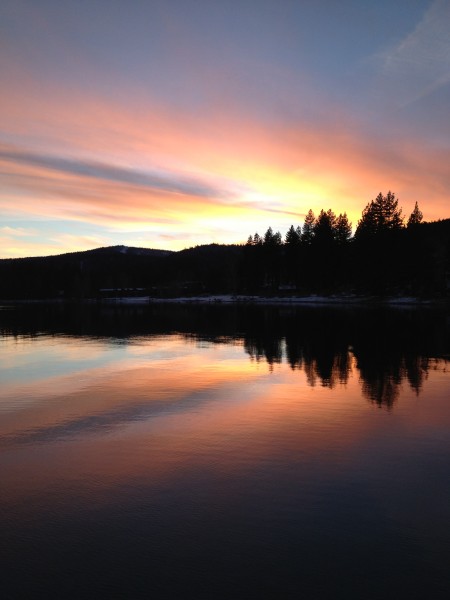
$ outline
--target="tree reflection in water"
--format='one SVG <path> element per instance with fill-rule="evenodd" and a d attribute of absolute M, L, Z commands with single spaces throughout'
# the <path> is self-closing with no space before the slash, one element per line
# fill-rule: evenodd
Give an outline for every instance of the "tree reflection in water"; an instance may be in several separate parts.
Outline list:
<path fill-rule="evenodd" d="M 318 384 L 331 388 L 347 382 L 350 374 L 356 372 L 359 377 L 363 396 L 380 406 L 391 407 L 399 395 L 402 384 L 406 381 L 418 396 L 431 365 L 435 365 L 435 359 L 448 357 L 448 336 L 445 313 L 433 311 L 401 310 L 386 309 L 382 310 L 306 309 L 290 315 L 283 323 L 284 327 L 271 328 L 270 332 L 263 331 L 247 334 L 245 338 L 245 349 L 253 360 L 265 359 L 270 366 L 285 359 L 292 368 L 304 371 L 309 385 L 314 386 Z"/>
<path fill-rule="evenodd" d="M 390 408 L 395 402 L 405 382 L 418 396 L 429 369 L 445 363 L 449 355 L 449 335 L 448 318 L 446 310 L 345 307 L 289 307 L 237 305 L 165 305 L 131 306 L 63 304 L 59 305 L 23 306 L 14 310 L 0 310 L 0 333 L 8 335 L 35 335 L 43 333 L 114 339 L 124 343 L 139 336 L 181 334 L 193 339 L 215 343 L 242 343 L 251 360 L 266 362 L 271 371 L 276 364 L 287 362 L 293 370 L 303 371 L 310 386 L 320 385 L 332 388 L 339 384 L 345 384 L 351 374 L 359 376 L 363 396 L 380 406 Z"/>

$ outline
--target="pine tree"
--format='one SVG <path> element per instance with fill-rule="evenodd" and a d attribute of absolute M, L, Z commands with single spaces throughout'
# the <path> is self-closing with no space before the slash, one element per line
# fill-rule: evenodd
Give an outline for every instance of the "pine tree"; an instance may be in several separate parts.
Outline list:
<path fill-rule="evenodd" d="M 390 190 L 385 197 L 381 193 L 365 207 L 355 233 L 355 238 L 360 239 L 374 236 L 384 232 L 400 230 L 403 226 L 402 210 L 398 208 L 398 201 Z"/>
<path fill-rule="evenodd" d="M 313 212 L 310 208 L 305 218 L 301 240 L 303 244 L 310 245 L 314 237 L 314 231 L 315 217 Z"/>
<path fill-rule="evenodd" d="M 326 244 L 331 244 L 334 239 L 334 231 L 336 223 L 336 217 L 333 211 L 330 209 L 326 212 L 322 209 L 313 226 L 314 240 L 315 243 Z"/>
<path fill-rule="evenodd" d="M 282 237 L 280 232 L 279 231 L 274 233 L 271 227 L 269 227 L 264 236 L 264 239 L 263 244 L 266 246 L 275 246 L 282 245 Z"/>
<path fill-rule="evenodd" d="M 272 245 L 274 236 L 273 231 L 271 227 L 269 227 L 266 232 L 264 236 L 264 245 Z"/>
<path fill-rule="evenodd" d="M 283 242 L 281 234 L 278 230 L 273 236 L 272 241 L 273 245 L 279 246 L 282 245 Z"/>
<path fill-rule="evenodd" d="M 298 231 L 299 228 L 295 229 L 293 225 L 291 225 L 285 236 L 285 244 L 289 246 L 297 246 L 300 242 L 300 235 Z"/>
<path fill-rule="evenodd" d="M 350 239 L 352 231 L 352 226 L 348 219 L 346 212 L 342 213 L 337 217 L 334 230 L 334 235 L 336 242 L 340 245 L 344 245 Z"/>
<path fill-rule="evenodd" d="M 413 226 L 417 225 L 421 223 L 423 219 L 423 215 L 421 211 L 419 209 L 417 201 L 416 200 L 414 209 L 409 218 L 407 223 L 407 227 L 409 228 Z"/>

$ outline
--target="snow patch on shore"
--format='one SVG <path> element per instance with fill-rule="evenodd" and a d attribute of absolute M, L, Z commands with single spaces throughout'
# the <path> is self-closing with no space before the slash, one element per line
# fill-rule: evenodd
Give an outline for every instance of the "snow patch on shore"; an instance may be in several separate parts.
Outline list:
<path fill-rule="evenodd" d="M 171 298 L 158 298 L 146 296 L 142 297 L 124 297 L 106 298 L 101 301 L 106 303 L 129 304 L 143 304 L 160 303 L 173 304 L 262 304 L 266 305 L 270 304 L 283 305 L 335 305 L 385 303 L 391 305 L 399 305 L 403 306 L 423 304 L 427 304 L 430 302 L 411 297 L 387 298 L 385 299 L 352 295 L 329 296 L 311 295 L 307 296 L 289 297 L 280 296 L 268 297 L 245 295 L 228 295 L 195 296 L 191 296 Z"/>

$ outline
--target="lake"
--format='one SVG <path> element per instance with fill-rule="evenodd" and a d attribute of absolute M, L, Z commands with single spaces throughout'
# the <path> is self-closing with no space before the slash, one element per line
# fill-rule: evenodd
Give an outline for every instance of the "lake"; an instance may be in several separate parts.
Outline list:
<path fill-rule="evenodd" d="M 449 315 L 444 310 L 234 306 L 117 306 L 45 305 L 0 309 L 0 465 L 1 481 L 0 512 L 3 598 L 191 598 L 422 599 L 449 598 L 450 583 L 450 372 Z"/>

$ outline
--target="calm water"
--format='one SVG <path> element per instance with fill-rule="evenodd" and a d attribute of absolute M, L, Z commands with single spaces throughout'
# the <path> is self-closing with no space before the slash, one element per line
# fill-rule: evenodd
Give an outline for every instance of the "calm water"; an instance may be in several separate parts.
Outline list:
<path fill-rule="evenodd" d="M 2 598 L 185 598 L 432 599 L 450 597 L 450 427 L 449 318 L 444 312 L 202 307 L 93 308 L 44 306 L 32 309 L 0 309 L 0 430 Z"/>

